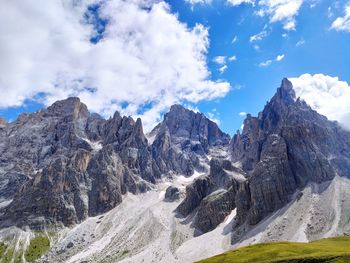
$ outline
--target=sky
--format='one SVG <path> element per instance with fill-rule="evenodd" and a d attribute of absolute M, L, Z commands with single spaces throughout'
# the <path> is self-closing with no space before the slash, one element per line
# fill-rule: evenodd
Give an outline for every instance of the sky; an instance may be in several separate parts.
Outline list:
<path fill-rule="evenodd" d="M 256 115 L 273 95 L 284 77 L 290 78 L 298 95 L 315 109 L 332 120 L 337 120 L 346 128 L 350 128 L 350 5 L 350 1 L 308 0 L 134 0 L 127 1 L 65 0 L 39 1 L 35 0 L 13 0 L 1 4 L 0 17 L 0 91 L 3 95 L 0 101 L 0 115 L 10 121 L 14 121 L 21 112 L 31 112 L 50 105 L 55 101 L 76 95 L 87 105 L 91 112 L 97 112 L 107 119 L 117 110 L 126 115 L 141 117 L 146 131 L 151 130 L 173 103 L 179 103 L 191 109 L 201 112 L 219 124 L 220 128 L 231 135 L 240 128 L 247 112 Z"/>

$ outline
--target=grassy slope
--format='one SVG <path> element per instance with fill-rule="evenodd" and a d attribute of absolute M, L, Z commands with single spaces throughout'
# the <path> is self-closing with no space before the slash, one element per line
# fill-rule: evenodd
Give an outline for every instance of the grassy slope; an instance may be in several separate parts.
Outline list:
<path fill-rule="evenodd" d="M 30 244 L 28 248 L 25 253 L 25 259 L 29 262 L 31 262 L 39 258 L 44 254 L 47 252 L 50 247 L 50 242 L 48 238 L 45 234 L 38 234 L 40 235 L 36 235 L 36 237 L 30 241 Z"/>
<path fill-rule="evenodd" d="M 259 244 L 241 248 L 207 259 L 199 261 L 203 263 L 226 263 L 230 262 L 239 263 L 255 262 L 266 263 L 278 262 L 303 263 L 329 262 L 338 263 L 350 262 L 350 237 L 336 237 L 338 238 L 324 239 L 309 243 L 298 243 L 284 242 Z"/>

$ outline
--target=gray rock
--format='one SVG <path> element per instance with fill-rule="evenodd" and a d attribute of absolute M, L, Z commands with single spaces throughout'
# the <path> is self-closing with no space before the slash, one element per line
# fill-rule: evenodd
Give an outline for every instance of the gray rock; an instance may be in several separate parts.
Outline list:
<path fill-rule="evenodd" d="M 165 195 L 165 201 L 172 202 L 178 200 L 180 197 L 180 192 L 178 188 L 173 186 L 169 186 L 166 190 Z"/>
<path fill-rule="evenodd" d="M 34 228 L 40 228 L 47 224 L 60 224 L 69 225 L 81 222 L 86 219 L 88 215 L 95 215 L 106 212 L 119 204 L 122 200 L 122 196 L 127 192 L 137 193 L 146 191 L 160 176 L 160 172 L 152 156 L 151 149 L 143 133 L 141 120 L 134 121 L 131 117 L 121 117 L 118 112 L 110 120 L 105 120 L 96 114 L 90 115 L 85 105 L 77 98 L 70 98 L 56 103 L 46 109 L 30 114 L 23 114 L 14 122 L 6 125 L 1 133 L 0 150 L 0 200 L 14 200 L 1 211 L 1 227 L 14 225 L 23 226 L 28 225 Z"/>
<path fill-rule="evenodd" d="M 236 206 L 234 201 L 235 199 L 235 192 L 233 188 L 227 190 L 222 189 L 215 191 L 203 199 L 200 204 L 194 222 L 194 224 L 200 231 L 205 233 L 214 229 L 227 217 Z"/>
<path fill-rule="evenodd" d="M 222 189 L 226 190 L 230 189 L 230 205 L 235 208 L 235 195 L 238 190 L 240 182 L 235 178 L 233 174 L 237 172 L 238 173 L 240 169 L 233 167 L 230 161 L 223 159 L 215 159 L 215 158 L 210 161 L 210 172 L 208 175 L 202 176 L 198 178 L 192 183 L 186 187 L 186 196 L 185 198 L 176 209 L 177 212 L 186 217 L 187 216 L 200 206 L 203 201 L 205 204 L 202 206 L 206 207 L 211 199 L 205 201 L 204 199 L 212 193 L 218 190 Z M 201 220 L 201 216 L 199 216 L 199 220 Z M 206 229 L 203 226 L 202 230 Z M 242 174 L 243 178 L 245 176 Z"/>
<path fill-rule="evenodd" d="M 234 136 L 231 142 L 231 154 L 233 162 L 240 162 L 244 171 L 248 174 L 249 180 L 241 185 L 236 198 L 237 210 L 237 217 L 240 224 L 247 223 L 254 225 L 270 213 L 282 207 L 291 200 L 292 194 L 299 188 L 305 187 L 308 182 L 314 182 L 319 183 L 333 179 L 336 174 L 343 176 L 349 176 L 350 160 L 350 134 L 342 129 L 337 123 L 329 121 L 323 116 L 314 111 L 303 101 L 295 97 L 292 85 L 288 80 L 284 79 L 278 91 L 257 118 L 248 115 L 244 123 L 244 128 L 242 134 L 238 133 Z"/>
<path fill-rule="evenodd" d="M 202 164 L 208 162 L 207 154 L 216 154 L 216 151 L 224 151 L 228 145 L 230 140 L 230 136 L 224 133 L 218 128 L 217 124 L 211 121 L 201 113 L 196 113 L 179 105 L 173 105 L 168 113 L 164 115 L 164 120 L 152 130 L 149 136 L 155 138 L 152 144 L 152 152 L 158 166 L 164 174 L 170 170 L 181 174 L 188 175 L 192 175 L 194 170 L 201 171 L 206 171 L 206 167 Z"/>

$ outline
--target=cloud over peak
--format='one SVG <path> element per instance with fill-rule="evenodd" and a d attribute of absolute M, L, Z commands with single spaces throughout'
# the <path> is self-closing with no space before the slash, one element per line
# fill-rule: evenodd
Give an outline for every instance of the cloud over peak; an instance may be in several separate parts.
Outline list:
<path fill-rule="evenodd" d="M 348 83 L 344 81 L 340 81 L 338 77 L 332 77 L 327 75 L 319 74 L 312 75 L 310 74 L 304 74 L 299 77 L 289 79 L 292 83 L 297 96 L 306 101 L 313 109 L 326 116 L 328 119 L 337 121 L 346 128 L 350 130 L 350 87 Z"/>

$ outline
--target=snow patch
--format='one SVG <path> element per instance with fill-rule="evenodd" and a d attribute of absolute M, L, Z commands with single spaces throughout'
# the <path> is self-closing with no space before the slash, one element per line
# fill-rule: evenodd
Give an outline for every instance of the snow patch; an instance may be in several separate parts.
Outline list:
<path fill-rule="evenodd" d="M 102 143 L 100 142 L 102 141 L 92 141 L 86 138 L 81 138 L 89 144 L 94 151 L 98 151 L 102 149 L 103 147 Z"/>

